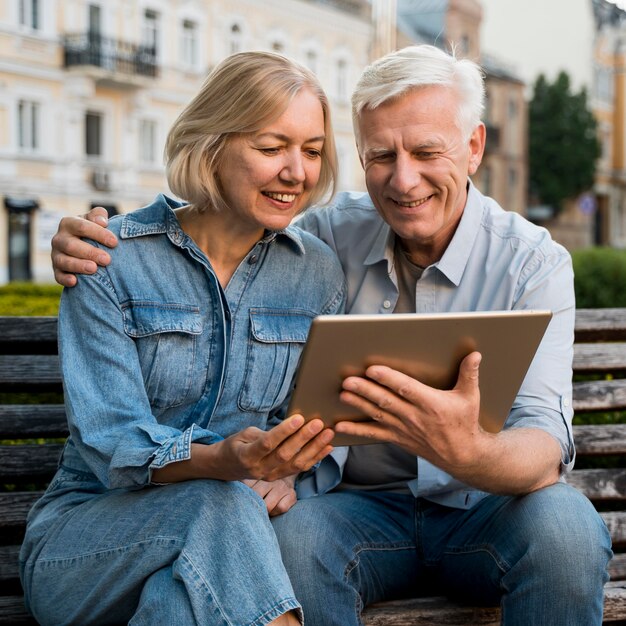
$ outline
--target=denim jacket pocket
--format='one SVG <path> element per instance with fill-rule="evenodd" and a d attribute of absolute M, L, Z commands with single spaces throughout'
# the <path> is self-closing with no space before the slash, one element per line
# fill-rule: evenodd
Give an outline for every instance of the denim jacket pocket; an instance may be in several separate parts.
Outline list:
<path fill-rule="evenodd" d="M 125 333 L 135 341 L 141 367 L 144 383 L 151 406 L 158 408 L 167 408 L 179 405 L 185 401 L 191 387 L 198 336 L 203 332 L 203 322 L 199 307 L 194 305 L 145 301 L 129 301 L 122 304 Z"/>
<path fill-rule="evenodd" d="M 239 408 L 248 411 L 267 411 L 282 404 L 290 390 L 294 375 L 315 313 L 311 311 L 292 309 L 254 308 L 250 312 L 250 334 L 243 382 L 238 401 Z"/>

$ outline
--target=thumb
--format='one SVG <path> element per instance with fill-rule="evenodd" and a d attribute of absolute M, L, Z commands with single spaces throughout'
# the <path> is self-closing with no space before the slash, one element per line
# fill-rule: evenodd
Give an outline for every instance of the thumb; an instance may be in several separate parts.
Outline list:
<path fill-rule="evenodd" d="M 478 352 L 474 351 L 465 357 L 461 363 L 459 371 L 459 375 L 455 386 L 455 390 L 463 392 L 463 391 L 470 392 L 478 391 L 479 385 L 479 367 L 483 356 Z"/>

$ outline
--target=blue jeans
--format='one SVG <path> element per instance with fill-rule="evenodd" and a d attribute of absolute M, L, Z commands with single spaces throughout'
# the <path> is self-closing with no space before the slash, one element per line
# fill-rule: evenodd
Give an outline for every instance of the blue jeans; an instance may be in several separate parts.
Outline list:
<path fill-rule="evenodd" d="M 468 510 L 453 509 L 404 495 L 384 493 L 338 492 L 299 501 L 288 513 L 273 520 L 286 568 L 305 614 L 306 626 L 355 626 L 361 624 L 360 614 L 363 607 L 377 601 L 419 595 L 444 594 L 469 604 L 501 605 L 504 626 L 592 626 L 602 624 L 603 586 L 608 578 L 606 567 L 612 555 L 608 530 L 590 502 L 573 488 L 560 483 L 522 497 L 488 496 Z"/>
<path fill-rule="evenodd" d="M 263 626 L 289 610 L 300 610 L 281 561 L 279 548 L 264 503 L 258 495 L 242 483 L 200 480 L 133 491 L 115 490 L 97 494 L 79 490 L 77 481 L 69 479 L 51 485 L 54 496 L 38 505 L 38 512 L 28 529 L 21 556 L 22 579 L 27 605 L 40 624 L 107 624 L 128 623 L 134 626 L 175 625 L 224 626 Z"/>

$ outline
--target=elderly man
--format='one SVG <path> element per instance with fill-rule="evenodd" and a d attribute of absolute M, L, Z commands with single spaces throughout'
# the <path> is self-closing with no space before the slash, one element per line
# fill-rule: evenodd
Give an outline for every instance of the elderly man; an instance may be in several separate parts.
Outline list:
<path fill-rule="evenodd" d="M 464 359 L 454 391 L 438 391 L 384 366 L 371 366 L 364 377 L 349 377 L 343 382 L 342 400 L 373 418 L 373 423 L 340 423 L 335 431 L 373 438 L 384 443 L 338 449 L 298 483 L 299 501 L 284 515 L 273 518 L 284 560 L 310 626 L 351 626 L 361 624 L 361 607 L 375 601 L 437 591 L 470 603 L 501 604 L 504 625 L 601 625 L 606 565 L 611 556 L 609 533 L 590 503 L 562 479 L 573 466 L 571 366 L 575 307 L 571 263 L 568 253 L 540 229 L 481 194 L 469 180 L 481 163 L 485 142 L 485 127 L 481 120 L 485 90 L 479 66 L 428 46 L 413 46 L 388 55 L 365 69 L 353 96 L 353 116 L 358 151 L 365 173 L 368 194 L 341 194 L 332 206 L 306 212 L 298 224 L 329 243 L 341 260 L 348 282 L 348 313 L 388 313 L 531 309 L 551 309 L 553 318 L 501 433 L 491 434 L 479 427 L 479 355 L 475 352 Z M 53 243 L 57 281 L 70 286 L 74 279 L 70 272 L 95 271 L 95 262 L 108 263 L 75 237 L 84 236 L 115 245 L 109 232 L 79 218 L 65 218 Z"/>

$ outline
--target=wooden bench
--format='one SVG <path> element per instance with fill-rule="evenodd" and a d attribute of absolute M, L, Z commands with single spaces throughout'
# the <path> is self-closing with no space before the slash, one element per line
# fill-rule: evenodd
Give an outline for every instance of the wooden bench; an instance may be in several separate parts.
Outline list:
<path fill-rule="evenodd" d="M 34 624 L 24 609 L 18 574 L 18 552 L 24 531 L 27 512 L 54 472 L 67 430 L 61 392 L 56 341 L 56 317 L 0 317 L 0 624 Z M 610 565 L 611 580 L 605 588 L 605 624 L 626 620 L 626 424 L 612 424 L 575 426 L 574 432 L 580 469 L 575 469 L 567 480 L 590 498 L 607 523 L 613 539 L 615 556 Z M 576 323 L 574 406 L 577 413 L 610 412 L 626 411 L 626 309 L 577 310 Z M 369 607 L 364 614 L 367 626 L 413 626 L 499 625 L 499 608 L 461 607 L 439 596 L 387 602 Z M 604 457 L 612 467 L 584 469 L 589 459 Z M 626 412 L 620 420 L 626 422 Z"/>

